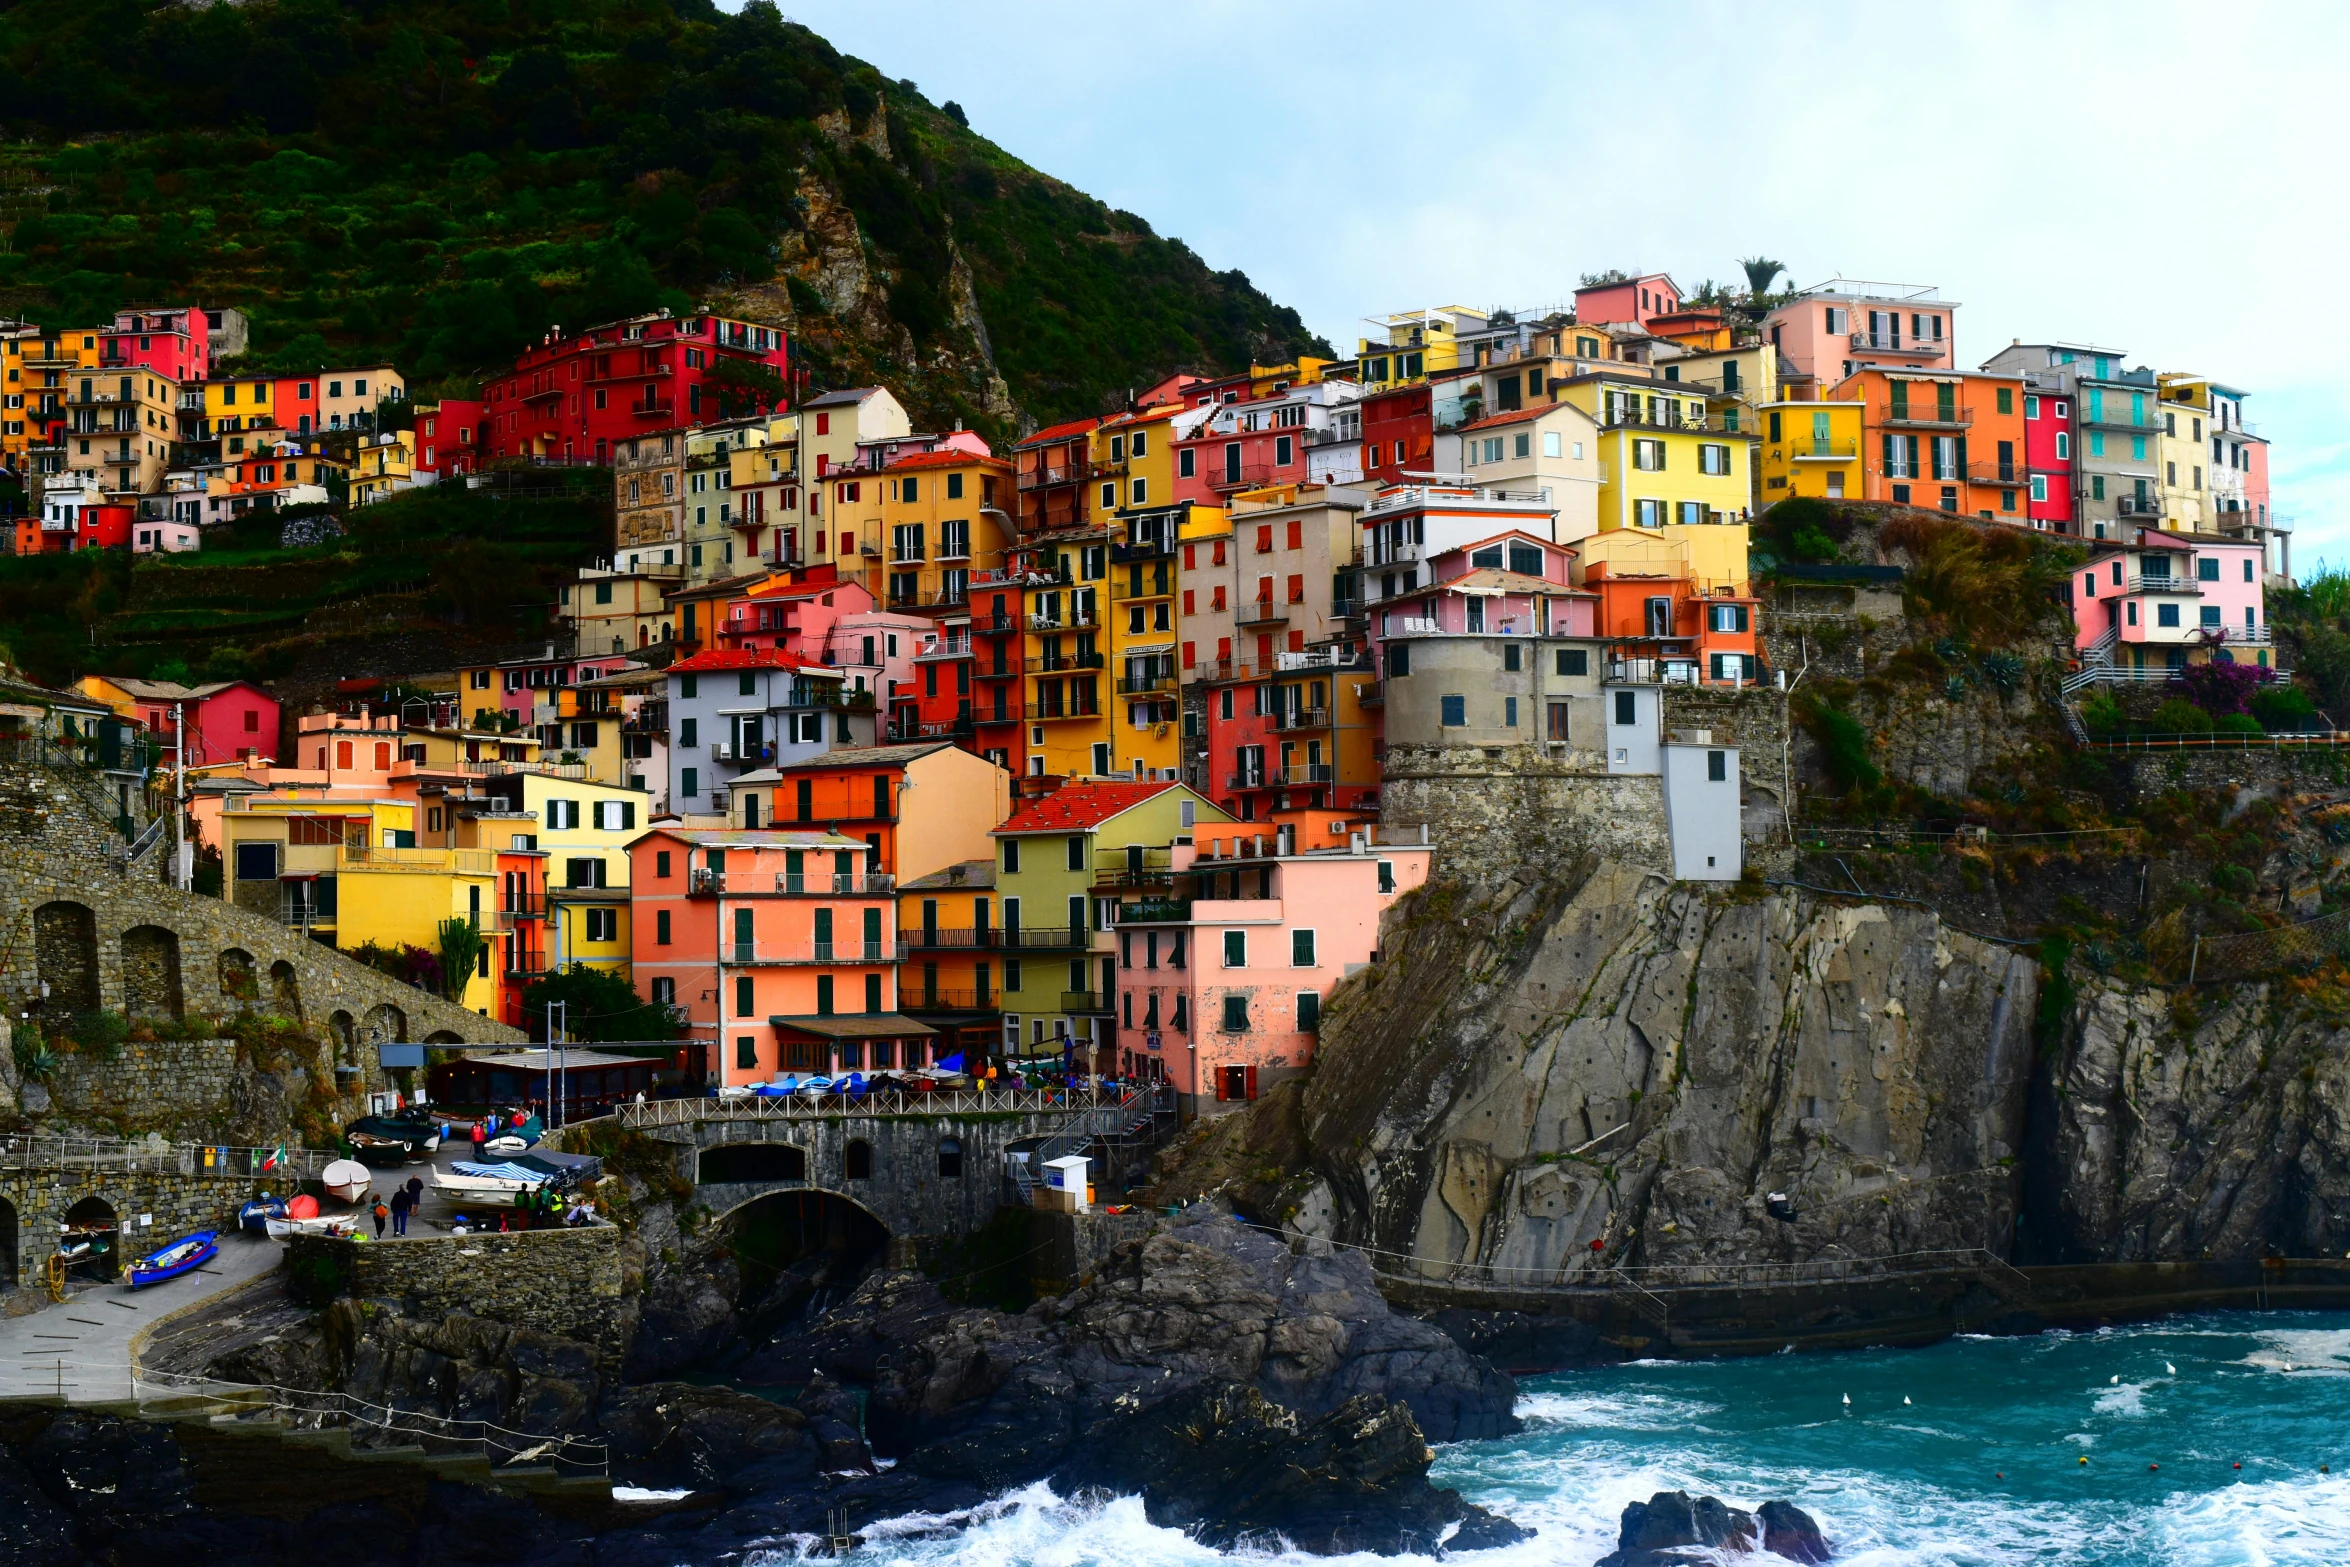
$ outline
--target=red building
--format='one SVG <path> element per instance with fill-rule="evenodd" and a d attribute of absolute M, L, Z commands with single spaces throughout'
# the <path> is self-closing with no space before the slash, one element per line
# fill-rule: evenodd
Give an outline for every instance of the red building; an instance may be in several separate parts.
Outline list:
<path fill-rule="evenodd" d="M 435 404 L 418 404 L 414 409 L 413 472 L 420 478 L 429 473 L 436 480 L 477 471 L 477 437 L 481 436 L 484 405 L 480 400 L 445 399 Z"/>
<path fill-rule="evenodd" d="M 77 536 L 73 547 L 77 549 L 129 549 L 131 541 L 131 528 L 136 506 L 126 504 L 96 504 L 80 508 Z"/>
<path fill-rule="evenodd" d="M 160 309 L 118 311 L 113 325 L 103 331 L 102 368 L 139 366 L 178 382 L 199 381 L 209 378 L 212 355 L 208 313 L 201 308 L 175 307 Z"/>
<path fill-rule="evenodd" d="M 1422 382 L 1367 395 L 1359 401 L 1363 441 L 1363 463 L 1366 483 L 1403 484 L 1406 471 L 1428 472 L 1432 461 L 1433 435 L 1430 386 Z"/>
<path fill-rule="evenodd" d="M 1645 328 L 1656 317 L 1677 314 L 1681 308 L 1681 291 L 1667 274 L 1658 273 L 1629 276 L 1618 281 L 1589 285 L 1575 290 L 1575 321 L 1593 324 L 1634 323 Z"/>
<path fill-rule="evenodd" d="M 788 376 L 786 335 L 778 329 L 708 315 L 677 319 L 664 312 L 596 326 L 573 337 L 554 333 L 519 357 L 512 372 L 489 381 L 482 404 L 488 434 L 478 442 L 489 460 L 523 458 L 608 463 L 615 443 L 630 436 L 719 419 L 722 403 L 709 373 L 725 359 L 765 366 Z"/>
<path fill-rule="evenodd" d="M 1017 499 L 1016 528 L 1021 538 L 1083 526 L 1088 518 L 1085 488 L 1092 475 L 1088 448 L 1093 431 L 1106 421 L 1099 416 L 1045 428 L 1012 448 Z"/>
<path fill-rule="evenodd" d="M 2032 390 L 2028 381 L 2024 395 L 2025 458 L 2029 476 L 2028 514 L 2035 529 L 2077 534 L 2079 528 L 2074 502 L 2076 432 L 2071 397 L 2055 392 Z"/>

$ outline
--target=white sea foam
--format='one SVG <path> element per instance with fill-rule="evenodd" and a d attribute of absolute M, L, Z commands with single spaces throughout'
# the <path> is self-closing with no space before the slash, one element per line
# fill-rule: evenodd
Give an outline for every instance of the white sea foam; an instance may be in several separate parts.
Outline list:
<path fill-rule="evenodd" d="M 1530 1423 L 1637 1430 L 1679 1430 L 1717 1410 L 1718 1406 L 1635 1389 L 1627 1389 L 1610 1393 L 1569 1394 L 1545 1390 L 1521 1395 L 1513 1412 Z"/>
<path fill-rule="evenodd" d="M 2092 1406 L 2096 1413 L 2124 1417 L 2137 1417 L 2146 1414 L 2144 1396 L 2149 1383 L 2124 1383 L 2099 1389 Z"/>

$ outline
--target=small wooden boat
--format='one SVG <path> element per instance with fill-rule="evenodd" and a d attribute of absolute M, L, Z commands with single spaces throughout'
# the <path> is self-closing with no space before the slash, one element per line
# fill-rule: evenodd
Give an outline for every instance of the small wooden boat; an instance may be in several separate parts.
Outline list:
<path fill-rule="evenodd" d="M 265 1194 L 243 1204 L 238 1213 L 238 1228 L 249 1235 L 264 1235 L 269 1233 L 268 1222 L 272 1219 L 284 1219 L 287 1209 L 283 1200 Z"/>
<path fill-rule="evenodd" d="M 217 1256 L 217 1232 L 205 1231 L 188 1235 L 134 1262 L 129 1270 L 129 1287 L 135 1289 L 173 1279 L 194 1271 Z"/>
<path fill-rule="evenodd" d="M 268 1234 L 274 1239 L 282 1239 L 295 1234 L 353 1235 L 360 1233 L 364 1215 L 351 1213 L 323 1214 L 314 1212 L 304 1217 L 288 1216 L 270 1219 L 267 1224 Z"/>
<path fill-rule="evenodd" d="M 347 1204 L 357 1202 L 368 1189 L 373 1179 L 372 1171 L 357 1160 L 339 1159 L 329 1163 L 321 1173 L 321 1183 L 329 1194 L 337 1200 Z"/>

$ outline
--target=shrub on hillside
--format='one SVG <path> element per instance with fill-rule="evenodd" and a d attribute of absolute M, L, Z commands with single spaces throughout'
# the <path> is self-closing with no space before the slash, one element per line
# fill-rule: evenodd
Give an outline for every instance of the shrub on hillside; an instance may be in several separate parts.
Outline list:
<path fill-rule="evenodd" d="M 2031 633 L 2058 611 L 2058 594 L 2081 555 L 2076 548 L 2051 544 L 2039 535 L 2016 528 L 1978 525 L 1915 513 L 1893 518 L 1879 533 L 1885 549 L 1906 551 L 1913 563 L 1904 582 L 1905 609 L 1912 615 L 1932 621 L 1947 632 L 1978 644 L 2011 642 Z"/>
<path fill-rule="evenodd" d="M 2151 725 L 2153 732 L 2161 734 L 2193 734 L 2210 732 L 2214 728 L 2213 714 L 2183 698 L 2173 697 L 2165 700 L 2156 708 Z"/>
<path fill-rule="evenodd" d="M 2272 684 L 2254 693 L 2249 702 L 2249 712 L 2269 732 L 2298 733 L 2320 728 L 2317 707 L 2308 694 L 2295 685 Z"/>
<path fill-rule="evenodd" d="M 2206 712 L 2216 716 L 2246 713 L 2253 694 L 2274 679 L 2273 671 L 2257 666 L 2234 663 L 2211 662 L 2186 666 L 2174 673 L 2171 684 Z"/>

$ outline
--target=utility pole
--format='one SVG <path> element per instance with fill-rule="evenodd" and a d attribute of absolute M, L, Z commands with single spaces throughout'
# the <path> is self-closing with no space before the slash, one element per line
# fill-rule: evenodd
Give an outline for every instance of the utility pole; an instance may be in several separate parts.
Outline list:
<path fill-rule="evenodd" d="M 567 1033 L 567 1001 L 550 1001 L 546 1003 L 548 1056 L 549 1114 L 547 1125 L 550 1130 L 557 1124 L 561 1103 L 561 1086 L 564 1076 L 562 1066 L 558 1065 L 557 1056 L 559 1027 Z M 557 1021 L 559 1013 L 563 1019 L 560 1026 Z"/>
<path fill-rule="evenodd" d="M 184 809 L 187 738 L 185 724 L 184 698 L 174 702 L 174 779 L 171 804 L 173 831 L 173 875 L 175 887 L 183 891 L 190 887 L 192 880 L 187 846 L 184 840 Z"/>

